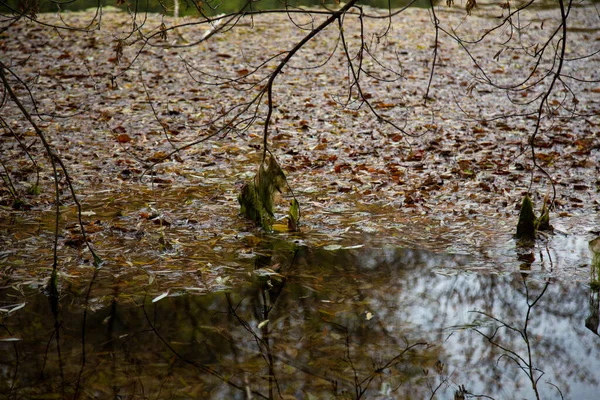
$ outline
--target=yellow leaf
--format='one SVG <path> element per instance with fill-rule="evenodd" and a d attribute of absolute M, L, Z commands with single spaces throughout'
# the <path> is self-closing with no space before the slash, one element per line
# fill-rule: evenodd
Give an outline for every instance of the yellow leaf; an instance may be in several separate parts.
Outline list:
<path fill-rule="evenodd" d="M 272 226 L 272 230 L 276 232 L 288 232 L 288 225 L 286 224 L 273 224 Z"/>

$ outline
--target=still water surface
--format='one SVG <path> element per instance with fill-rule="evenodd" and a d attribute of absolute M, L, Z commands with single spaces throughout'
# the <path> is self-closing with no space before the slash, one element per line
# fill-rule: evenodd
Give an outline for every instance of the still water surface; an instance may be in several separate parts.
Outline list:
<path fill-rule="evenodd" d="M 256 258 L 247 261 L 247 268 L 234 272 L 242 283 L 213 294 L 197 295 L 191 290 L 173 290 L 160 296 L 132 294 L 128 275 L 115 276 L 99 268 L 85 291 L 62 285 L 58 299 L 42 291 L 15 287 L 4 281 L 0 293 L 0 391 L 4 398 L 290 398 L 320 399 L 324 398 L 413 399 L 454 399 L 460 388 L 469 393 L 498 399 L 549 398 L 594 399 L 600 382 L 600 338 L 598 334 L 598 291 L 583 283 L 544 279 L 531 273 L 472 273 L 465 269 L 469 258 L 394 247 L 341 249 L 316 249 L 280 242 L 263 245 Z"/>

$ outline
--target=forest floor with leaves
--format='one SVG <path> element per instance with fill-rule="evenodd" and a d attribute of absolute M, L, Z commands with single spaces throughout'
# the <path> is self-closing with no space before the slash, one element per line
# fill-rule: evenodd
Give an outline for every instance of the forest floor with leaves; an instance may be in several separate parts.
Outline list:
<path fill-rule="evenodd" d="M 40 115 L 39 126 L 67 167 L 84 210 L 85 230 L 105 263 L 100 272 L 137 291 L 141 285 L 154 294 L 168 287 L 209 292 L 231 284 L 231 275 L 255 255 L 256 248 L 265 236 L 240 216 L 237 198 L 241 185 L 255 174 L 262 154 L 262 126 L 259 122 L 244 132 L 208 138 L 215 128 L 207 124 L 226 109 L 256 94 L 257 88 L 241 91 L 233 83 L 201 84 L 218 76 L 241 77 L 276 53 L 288 50 L 308 32 L 297 27 L 311 23 L 307 15 L 294 15 L 294 25 L 285 14 L 267 14 L 241 19 L 237 27 L 196 46 L 187 46 L 203 35 L 207 28 L 190 25 L 168 33 L 166 40 L 157 46 L 142 46 L 136 35 L 125 35 L 133 21 L 127 13 L 104 9 L 101 29 L 87 33 L 52 29 L 24 20 L 11 25 L 0 37 L 1 58 L 30 88 L 36 107 L 22 85 L 10 77 L 16 93 L 32 113 Z M 473 61 L 449 37 L 440 36 L 438 59 L 428 101 L 423 100 L 430 73 L 435 35 L 429 10 L 412 8 L 393 18 L 393 28 L 378 41 L 372 35 L 386 31 L 386 19 L 364 19 L 370 50 L 397 71 L 397 75 L 372 63 L 370 69 L 391 81 L 376 81 L 364 75 L 363 91 L 380 114 L 394 119 L 410 136 L 379 123 L 366 107 L 347 103 L 349 78 L 342 52 L 336 52 L 326 65 L 321 65 L 336 46 L 337 31 L 332 26 L 311 41 L 291 61 L 274 85 L 274 111 L 269 147 L 286 174 L 301 209 L 300 232 L 286 232 L 280 220 L 273 235 L 321 248 L 403 246 L 468 255 L 472 260 L 461 269 L 440 272 L 482 271 L 515 272 L 523 262 L 513 239 L 522 198 L 530 189 L 538 212 L 545 194 L 552 193 L 550 181 L 533 168 L 529 139 L 534 127 L 536 105 L 518 106 L 495 88 L 475 83 Z M 588 116 L 573 116 L 559 107 L 568 91 L 559 90 L 549 103 L 558 107 L 552 120 L 545 118 L 535 142 L 537 161 L 556 183 L 557 197 L 549 219 L 555 232 L 539 240 L 530 267 L 541 273 L 579 280 L 589 279 L 587 242 L 600 231 L 600 83 L 568 82 L 577 99 L 577 111 Z M 0 186 L 0 263 L 4 284 L 42 284 L 49 276 L 52 258 L 54 203 L 52 169 L 35 132 L 10 101 L 1 110 L 7 124 L 0 138 L 1 159 L 26 206 L 15 211 L 7 185 Z M 63 177 L 60 182 L 62 207 L 59 253 L 62 277 L 76 286 L 77 277 L 92 275 L 91 257 L 83 245 L 76 219 L 76 210 Z M 468 48 L 501 85 L 528 74 L 525 56 L 517 51 L 497 54 L 502 35 Z M 600 24 L 592 5 L 571 10 L 568 55 L 573 58 L 600 45 Z M 441 23 L 473 37 L 498 21 L 501 8 L 483 3 L 467 17 L 462 8 L 436 7 Z M 559 14 L 557 9 L 540 9 L 530 15 L 531 30 L 525 39 L 533 44 Z M 600 63 L 597 56 L 584 62 L 567 64 L 566 71 L 599 80 Z M 171 27 L 174 19 L 157 15 L 138 15 L 138 25 L 148 33 L 158 33 L 161 22 Z M 41 194 L 26 194 L 35 179 L 35 169 L 10 130 L 26 145 L 41 170 Z M 349 14 L 344 21 L 351 51 L 356 51 L 359 39 L 357 19 Z M 83 27 L 93 19 L 93 11 L 61 14 L 65 23 Z M 206 141 L 178 153 L 147 171 L 147 167 L 177 147 L 205 137 Z M 278 216 L 283 218 L 292 197 L 288 190 L 279 201 Z M 535 99 L 540 88 L 521 92 L 522 99 Z M 61 23 L 56 14 L 38 16 L 49 23 Z M 496 117 L 500 113 L 520 114 L 509 119 Z M 261 76 L 273 70 L 269 62 Z M 191 16 L 177 22 L 194 22 Z"/>

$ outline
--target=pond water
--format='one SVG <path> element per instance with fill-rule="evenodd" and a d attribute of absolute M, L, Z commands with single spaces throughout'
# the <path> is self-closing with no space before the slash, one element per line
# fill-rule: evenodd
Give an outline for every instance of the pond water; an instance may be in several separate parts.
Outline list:
<path fill-rule="evenodd" d="M 370 248 L 313 248 L 296 241 L 262 241 L 255 256 L 234 272 L 239 283 L 210 294 L 198 294 L 183 288 L 145 296 L 126 289 L 128 274 L 115 275 L 99 268 L 83 290 L 61 283 L 59 296 L 3 281 L 0 293 L 0 392 L 7 398 L 282 398 L 457 399 L 479 395 L 499 399 L 534 398 L 596 399 L 600 354 L 598 286 L 547 278 L 523 268 L 523 272 L 479 273 L 468 272 L 469 257 L 394 247 Z"/>
<path fill-rule="evenodd" d="M 300 187 L 298 191 L 303 208 L 302 233 L 262 235 L 237 219 L 235 181 L 251 170 L 218 161 L 194 170 L 193 164 L 187 164 L 195 177 L 181 188 L 143 192 L 119 174 L 132 173 L 115 162 L 112 170 L 84 170 L 81 176 L 104 176 L 106 186 L 92 187 L 96 199 L 84 196 L 85 228 L 105 262 L 100 269 L 94 269 L 74 217 L 74 206 L 66 205 L 60 220 L 58 287 L 48 287 L 54 237 L 53 196 L 36 209 L 27 212 L 7 211 L 0 219 L 0 398 L 14 399 L 57 398 L 244 398 L 369 399 L 553 398 L 596 399 L 600 363 L 598 257 L 592 260 L 587 242 L 600 224 L 597 212 L 557 218 L 555 234 L 532 249 L 518 248 L 512 239 L 516 213 L 500 208 L 489 215 L 475 207 L 472 213 L 417 215 L 398 203 L 353 204 L 363 192 L 348 193 L 343 203 L 330 194 L 340 192 L 338 186 Z M 210 152 L 193 154 L 199 162 L 234 158 L 246 148 L 212 143 Z M 182 172 L 180 185 L 188 171 L 172 165 L 164 168 Z M 230 11 L 222 7 L 241 3 L 227 0 L 217 12 Z M 190 9 L 191 2 L 182 2 L 182 15 Z"/>

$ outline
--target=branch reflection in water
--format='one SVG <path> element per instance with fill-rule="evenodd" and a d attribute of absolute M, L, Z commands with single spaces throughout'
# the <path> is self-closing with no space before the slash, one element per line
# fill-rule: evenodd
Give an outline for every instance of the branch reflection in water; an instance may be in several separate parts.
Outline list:
<path fill-rule="evenodd" d="M 465 257 L 398 248 L 315 249 L 284 241 L 264 241 L 248 267 L 238 273 L 247 282 L 233 290 L 198 296 L 172 287 L 167 297 L 121 295 L 120 289 L 129 277 L 116 278 L 100 270 L 95 283 L 81 293 L 62 287 L 55 315 L 49 315 L 47 295 L 27 289 L 21 295 L 6 283 L 0 293 L 3 310 L 9 310 L 16 296 L 24 296 L 27 304 L 16 311 L 0 313 L 2 326 L 0 391 L 10 399 L 49 394 L 62 398 L 125 396 L 220 398 L 469 398 L 480 397 L 507 398 L 592 398 L 599 383 L 595 373 L 600 367 L 600 339 L 590 327 L 590 312 L 598 314 L 597 293 L 583 283 L 555 281 L 529 271 L 499 274 L 466 272 L 461 266 L 469 262 Z"/>

